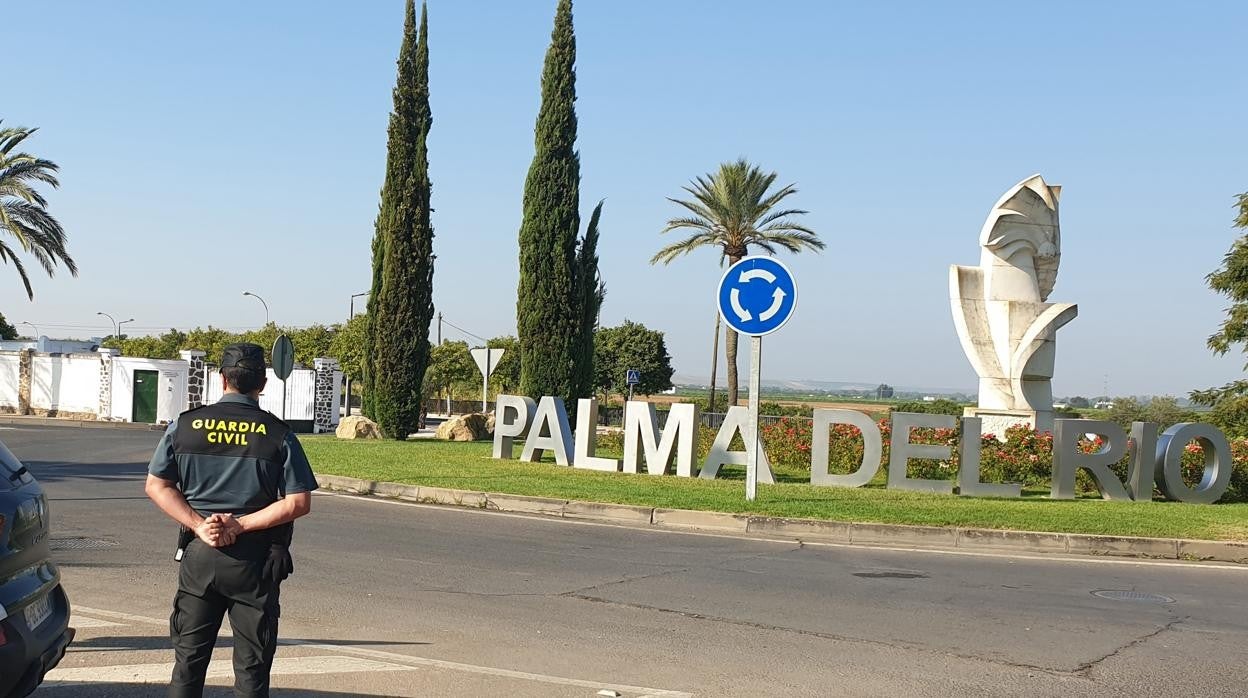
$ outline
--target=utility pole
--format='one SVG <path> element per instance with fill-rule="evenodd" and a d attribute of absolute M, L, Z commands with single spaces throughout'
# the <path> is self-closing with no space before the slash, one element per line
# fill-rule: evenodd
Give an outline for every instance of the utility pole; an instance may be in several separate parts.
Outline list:
<path fill-rule="evenodd" d="M 439 347 L 442 343 L 442 335 L 443 313 L 439 310 L 437 317 L 438 321 L 437 338 L 437 344 Z M 449 385 L 446 394 L 446 416 L 449 421 L 451 414 L 451 398 L 449 389 Z"/>
<path fill-rule="evenodd" d="M 351 416 L 352 407 L 351 402 L 351 380 L 349 376 L 345 378 L 345 390 L 346 416 Z M 350 295 L 350 301 L 348 323 L 354 316 L 354 300 L 358 297 L 368 296 L 372 292 L 363 292 Z"/>

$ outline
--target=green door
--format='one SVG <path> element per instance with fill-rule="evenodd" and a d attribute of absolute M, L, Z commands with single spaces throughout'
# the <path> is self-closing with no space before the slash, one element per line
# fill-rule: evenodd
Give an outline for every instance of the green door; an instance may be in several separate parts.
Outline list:
<path fill-rule="evenodd" d="M 132 421 L 136 423 L 155 423 L 157 419 L 157 401 L 159 378 L 159 371 L 137 370 L 134 374 Z"/>

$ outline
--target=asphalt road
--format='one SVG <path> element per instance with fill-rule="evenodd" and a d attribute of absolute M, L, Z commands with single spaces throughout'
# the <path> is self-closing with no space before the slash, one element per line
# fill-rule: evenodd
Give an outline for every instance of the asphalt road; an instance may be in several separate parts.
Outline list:
<path fill-rule="evenodd" d="M 296 524 L 295 575 L 283 586 L 282 648 L 274 671 L 275 696 L 421 695 L 593 696 L 606 689 L 626 696 L 973 695 L 1244 695 L 1248 684 L 1248 567 L 1096 559 L 1067 560 L 852 548 L 637 529 L 331 495 L 315 496 L 312 515 Z M 79 639 L 41 693 L 51 696 L 159 695 L 171 661 L 166 620 L 174 587 L 173 528 L 141 493 L 145 464 L 158 433 L 123 430 L 21 427 L 0 429 L 0 438 L 35 472 L 52 499 L 54 545 L 73 604 Z M 213 685 L 229 684 L 228 639 L 222 639 Z M 1095 595 L 1107 591 L 1161 596 L 1144 600 L 1116 600 Z"/>

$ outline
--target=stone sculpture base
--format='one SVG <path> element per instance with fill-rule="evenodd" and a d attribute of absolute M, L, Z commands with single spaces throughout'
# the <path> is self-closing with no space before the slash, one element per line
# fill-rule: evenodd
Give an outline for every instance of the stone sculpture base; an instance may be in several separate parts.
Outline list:
<path fill-rule="evenodd" d="M 1009 427 L 1021 424 L 1038 431 L 1052 431 L 1054 424 L 1054 417 L 1052 412 L 1041 412 L 1029 410 L 990 409 L 974 408 L 965 408 L 963 417 L 979 417 L 982 421 L 982 435 L 992 434 L 1000 441 L 1005 441 L 1005 432 Z"/>

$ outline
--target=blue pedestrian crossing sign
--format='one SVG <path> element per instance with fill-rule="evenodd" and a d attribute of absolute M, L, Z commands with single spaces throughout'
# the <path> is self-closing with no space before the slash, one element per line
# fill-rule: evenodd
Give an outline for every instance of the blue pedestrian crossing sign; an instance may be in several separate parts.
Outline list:
<path fill-rule="evenodd" d="M 764 256 L 748 256 L 730 266 L 721 279 L 718 290 L 718 307 L 725 322 L 735 330 L 748 336 L 762 336 L 774 332 L 784 325 L 792 315 L 797 302 L 797 289 L 795 279 L 787 266 L 772 257 Z"/>
<path fill-rule="evenodd" d="M 640 371 L 636 369 L 627 369 L 626 374 L 626 384 L 630 386 L 637 385 L 641 382 Z"/>

